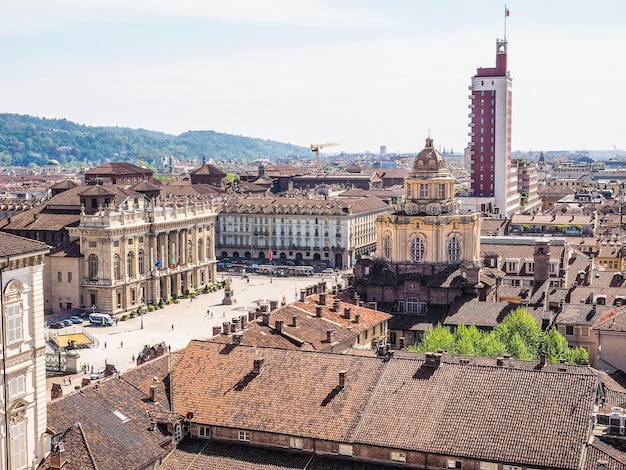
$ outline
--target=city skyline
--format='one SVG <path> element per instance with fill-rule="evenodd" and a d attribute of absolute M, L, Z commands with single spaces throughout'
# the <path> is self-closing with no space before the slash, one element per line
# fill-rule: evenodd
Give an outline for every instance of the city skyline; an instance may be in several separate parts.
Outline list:
<path fill-rule="evenodd" d="M 274 0 L 260 4 L 246 0 L 227 2 L 145 2 L 97 1 L 87 4 L 74 0 L 31 0 L 0 6 L 0 57 L 5 65 L 0 84 L 1 111 L 50 118 L 63 118 L 86 125 L 140 128 L 177 134 L 190 130 L 208 130 L 303 145 L 341 141 L 342 145 L 328 150 L 340 152 L 378 151 L 383 144 L 389 152 L 417 152 L 430 133 L 436 146 L 461 152 L 468 142 L 469 85 L 477 67 L 494 67 L 495 39 L 504 37 L 505 3 L 488 0 L 462 2 L 447 0 L 434 4 L 399 0 L 383 3 L 367 0 L 349 0 L 338 5 L 315 0 L 294 3 Z M 617 1 L 604 1 L 591 7 L 562 1 L 546 2 L 513 0 L 508 2 L 507 38 L 509 45 L 509 69 L 513 78 L 512 149 L 539 151 L 626 148 L 626 140 L 619 128 L 618 111 L 626 105 L 626 96 L 615 91 L 620 80 L 626 78 L 626 65 L 615 59 L 626 40 L 618 32 L 626 7 Z"/>

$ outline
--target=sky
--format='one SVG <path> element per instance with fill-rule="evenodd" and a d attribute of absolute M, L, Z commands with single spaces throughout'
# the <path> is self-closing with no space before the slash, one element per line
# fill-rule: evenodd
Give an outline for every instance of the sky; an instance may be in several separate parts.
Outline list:
<path fill-rule="evenodd" d="M 430 134 L 437 148 L 461 152 L 468 142 L 469 88 L 477 67 L 495 67 L 496 39 L 505 37 L 505 3 L 492 0 L 84 0 L 21 0 L 0 2 L 0 112 L 69 120 L 91 126 L 114 126 L 155 130 L 177 135 L 190 130 L 207 130 L 297 144 L 341 143 L 327 152 L 377 152 L 383 144 L 389 152 L 417 152 Z M 558 150 L 626 149 L 625 109 L 626 51 L 626 1 L 614 0 L 588 2 L 556 0 L 508 0 L 510 15 L 506 20 L 508 66 L 513 82 L 512 149 L 527 152 Z"/>

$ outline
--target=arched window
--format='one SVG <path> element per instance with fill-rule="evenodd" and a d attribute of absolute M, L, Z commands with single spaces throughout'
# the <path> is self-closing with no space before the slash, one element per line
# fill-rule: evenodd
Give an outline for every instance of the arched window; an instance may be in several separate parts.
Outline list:
<path fill-rule="evenodd" d="M 419 313 L 419 302 L 417 298 L 416 298 L 411 297 L 406 299 L 405 304 L 405 309 L 406 313 L 415 313 L 413 314 Z"/>
<path fill-rule="evenodd" d="M 138 255 L 138 266 L 139 274 L 144 274 L 145 270 L 144 257 L 144 252 L 143 250 L 139 250 Z"/>
<path fill-rule="evenodd" d="M 452 236 L 448 242 L 448 256 L 450 262 L 457 262 L 460 260 L 461 250 L 461 246 L 459 241 L 456 236 Z"/>
<path fill-rule="evenodd" d="M 383 254 L 384 258 L 389 260 L 391 259 L 392 249 L 392 244 L 391 235 L 387 233 L 384 237 L 383 242 Z"/>
<path fill-rule="evenodd" d="M 425 244 L 422 238 L 418 236 L 412 240 L 410 249 L 411 253 L 411 258 L 413 262 L 418 263 L 423 261 L 425 252 Z"/>
<path fill-rule="evenodd" d="M 118 254 L 113 255 L 113 276 L 115 280 L 117 280 L 121 279 L 120 264 L 120 258 Z"/>
<path fill-rule="evenodd" d="M 132 277 L 134 273 L 133 265 L 134 257 L 132 252 L 127 253 L 126 268 L 126 272 L 128 277 Z"/>
<path fill-rule="evenodd" d="M 88 273 L 89 279 L 90 281 L 94 281 L 98 280 L 98 257 L 94 254 L 93 254 L 89 256 L 88 261 Z"/>

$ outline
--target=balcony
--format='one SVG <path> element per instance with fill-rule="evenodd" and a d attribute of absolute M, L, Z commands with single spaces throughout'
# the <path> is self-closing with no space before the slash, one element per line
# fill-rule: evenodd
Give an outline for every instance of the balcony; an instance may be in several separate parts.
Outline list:
<path fill-rule="evenodd" d="M 475 108 L 475 105 L 474 104 L 470 104 L 469 103 L 468 108 L 471 109 Z"/>

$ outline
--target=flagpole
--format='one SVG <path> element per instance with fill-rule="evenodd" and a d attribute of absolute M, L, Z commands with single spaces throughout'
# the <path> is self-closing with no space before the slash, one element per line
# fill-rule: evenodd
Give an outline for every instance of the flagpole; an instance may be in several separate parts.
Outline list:
<path fill-rule="evenodd" d="M 506 3 L 505 5 L 505 9 L 504 26 L 504 38 L 505 42 L 507 40 L 506 25 L 507 15 L 508 9 Z"/>

